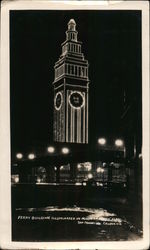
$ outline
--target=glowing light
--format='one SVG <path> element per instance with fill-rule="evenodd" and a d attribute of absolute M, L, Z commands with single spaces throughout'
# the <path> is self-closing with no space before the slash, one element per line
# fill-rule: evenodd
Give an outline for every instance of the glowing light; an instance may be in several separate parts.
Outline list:
<path fill-rule="evenodd" d="M 77 167 L 79 169 L 82 167 L 81 164 L 78 164 Z"/>
<path fill-rule="evenodd" d="M 55 149 L 55 148 L 51 146 L 47 148 L 47 151 L 50 153 L 54 153 Z"/>
<path fill-rule="evenodd" d="M 107 165 L 104 161 L 103 166 L 103 167 L 107 167 L 105 166 Z"/>
<path fill-rule="evenodd" d="M 22 159 L 23 158 L 23 154 L 21 153 L 17 153 L 16 156 L 17 159 Z"/>
<path fill-rule="evenodd" d="M 83 185 L 81 183 L 77 182 L 76 181 L 75 185 L 78 186 Z"/>
<path fill-rule="evenodd" d="M 54 167 L 55 172 L 57 169 L 57 167 Z"/>
<path fill-rule="evenodd" d="M 114 164 L 114 162 L 112 162 L 111 161 L 110 166 L 113 166 Z"/>
<path fill-rule="evenodd" d="M 39 182 L 40 184 L 41 180 L 38 176 L 37 181 L 38 184 Z"/>
<path fill-rule="evenodd" d="M 90 162 L 86 162 L 85 165 L 86 168 L 89 172 L 92 168 L 92 164 Z"/>
<path fill-rule="evenodd" d="M 118 138 L 115 142 L 115 145 L 121 147 L 119 146 L 123 146 L 123 140 L 119 139 Z"/>
<path fill-rule="evenodd" d="M 81 183 L 84 185 L 82 186 L 86 186 L 86 182 Z"/>
<path fill-rule="evenodd" d="M 17 175 L 14 179 L 15 183 L 18 183 L 19 181 L 19 177 Z"/>
<path fill-rule="evenodd" d="M 69 153 L 69 149 L 65 147 L 63 148 L 62 149 L 62 153 L 64 154 L 68 154 Z"/>
<path fill-rule="evenodd" d="M 33 160 L 35 158 L 35 154 L 32 153 L 28 155 L 28 159 Z"/>
<path fill-rule="evenodd" d="M 99 137 L 98 142 L 100 145 L 105 145 L 106 143 L 106 139 L 104 138 L 100 138 Z"/>
<path fill-rule="evenodd" d="M 62 166 L 61 165 L 60 170 L 63 170 L 64 168 L 64 166 Z"/>
<path fill-rule="evenodd" d="M 139 158 L 142 158 L 142 154 L 139 154 Z"/>
<path fill-rule="evenodd" d="M 104 171 L 105 170 L 100 167 L 98 167 L 96 171 L 98 172 L 96 173 L 103 173 Z"/>
<path fill-rule="evenodd" d="M 93 168 L 89 165 L 86 167 L 88 171 L 89 171 Z"/>
<path fill-rule="evenodd" d="M 93 177 L 93 175 L 92 174 L 88 174 L 88 179 L 92 179 Z"/>

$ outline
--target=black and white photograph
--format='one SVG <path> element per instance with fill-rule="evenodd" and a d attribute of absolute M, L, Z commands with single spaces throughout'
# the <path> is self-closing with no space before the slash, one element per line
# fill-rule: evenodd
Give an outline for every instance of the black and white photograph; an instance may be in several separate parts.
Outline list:
<path fill-rule="evenodd" d="M 77 8 L 69 9 L 17 9 L 9 10 L 9 52 L 10 60 L 9 64 L 10 114 L 10 165 L 11 227 L 11 242 L 118 242 L 143 241 L 143 164 L 143 80 L 142 61 L 142 11 L 138 9 L 81 9 Z"/>

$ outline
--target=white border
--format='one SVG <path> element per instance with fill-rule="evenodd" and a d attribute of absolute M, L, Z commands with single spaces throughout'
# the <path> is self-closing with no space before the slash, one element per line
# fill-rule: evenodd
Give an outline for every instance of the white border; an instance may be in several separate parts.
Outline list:
<path fill-rule="evenodd" d="M 149 249 L 149 6 L 148 1 L 126 1 L 122 2 L 114 1 L 111 4 L 111 1 L 50 1 L 52 2 L 44 1 L 25 1 L 6 1 L 2 2 L 1 15 L 1 73 L 0 96 L 0 112 L 1 116 L 0 123 L 0 161 L 1 165 L 0 186 L 1 203 L 0 208 L 0 248 L 5 249 L 61 249 L 106 249 Z M 18 10 L 25 9 L 37 9 L 42 10 L 46 9 L 53 10 L 61 9 L 68 10 L 72 9 L 103 10 L 117 10 L 121 9 L 128 10 L 126 9 L 135 10 L 142 10 L 142 85 L 142 98 L 143 104 L 142 108 L 143 114 L 143 148 L 142 152 L 143 158 L 143 183 L 144 219 L 143 218 L 144 228 L 144 239 L 139 241 L 119 242 L 73 242 L 69 243 L 63 242 L 44 242 L 40 243 L 30 242 L 11 242 L 11 226 L 10 183 L 10 116 L 9 99 L 10 95 L 9 88 L 9 11 L 14 9 Z"/>

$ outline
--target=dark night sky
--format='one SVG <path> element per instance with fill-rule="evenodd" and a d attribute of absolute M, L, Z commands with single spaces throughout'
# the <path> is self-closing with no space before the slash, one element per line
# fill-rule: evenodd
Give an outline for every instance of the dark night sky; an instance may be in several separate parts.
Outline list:
<path fill-rule="evenodd" d="M 12 151 L 21 151 L 28 150 L 29 146 L 36 147 L 42 145 L 46 145 L 52 143 L 52 107 L 53 103 L 52 96 L 52 83 L 54 79 L 54 73 L 53 66 L 58 59 L 61 53 L 61 44 L 65 39 L 65 32 L 67 29 L 67 24 L 70 19 L 74 18 L 77 24 L 78 40 L 83 42 L 82 50 L 90 65 L 89 71 L 90 85 L 90 97 L 89 101 L 90 109 L 90 137 L 94 140 L 101 135 L 117 135 L 121 134 L 119 124 L 120 116 L 123 110 L 123 89 L 125 88 L 127 92 L 129 103 L 133 98 L 139 98 L 141 86 L 141 13 L 137 11 L 11 11 L 10 16 L 10 66 L 11 108 L 11 133 Z"/>

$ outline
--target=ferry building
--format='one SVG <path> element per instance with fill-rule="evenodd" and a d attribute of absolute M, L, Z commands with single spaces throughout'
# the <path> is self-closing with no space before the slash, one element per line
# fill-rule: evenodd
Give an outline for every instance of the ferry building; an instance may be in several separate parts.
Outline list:
<path fill-rule="evenodd" d="M 124 160 L 124 146 L 122 140 L 115 140 L 121 143 L 117 147 L 113 145 L 109 145 L 109 140 L 106 144 L 105 138 L 99 138 L 98 142 L 97 149 L 93 149 L 90 143 L 88 145 L 88 135 L 89 131 L 88 127 L 89 117 L 89 86 L 88 69 L 89 65 L 82 52 L 82 42 L 78 41 L 78 33 L 76 29 L 76 24 L 74 19 L 71 19 L 68 23 L 68 28 L 66 32 L 66 40 L 61 45 L 62 51 L 58 61 L 55 63 L 54 70 L 54 74 L 53 89 L 54 93 L 53 108 L 53 139 L 54 143 L 47 148 L 48 153 L 44 156 L 36 158 L 34 154 L 29 154 L 28 159 L 17 163 L 19 167 L 19 176 L 16 167 L 16 174 L 14 170 L 14 177 L 17 181 L 25 183 L 58 183 L 74 183 L 87 185 L 85 184 L 94 179 L 95 185 L 101 186 L 108 185 L 115 181 L 118 175 L 121 180 L 121 185 L 124 185 L 125 179 L 125 169 L 123 164 Z"/>

